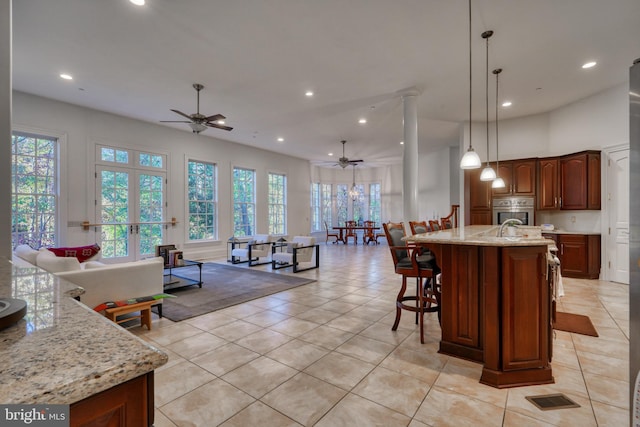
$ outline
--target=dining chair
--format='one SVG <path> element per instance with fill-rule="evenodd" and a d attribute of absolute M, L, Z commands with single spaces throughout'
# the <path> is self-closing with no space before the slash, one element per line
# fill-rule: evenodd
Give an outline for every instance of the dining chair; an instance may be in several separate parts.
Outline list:
<path fill-rule="evenodd" d="M 410 228 L 413 235 L 425 233 L 430 231 L 430 229 L 426 221 L 409 221 Z"/>
<path fill-rule="evenodd" d="M 435 220 L 429 220 L 429 226 L 432 232 L 433 231 L 438 231 L 442 229 L 441 225 L 440 225 L 439 221 Z"/>
<path fill-rule="evenodd" d="M 444 229 L 451 229 L 454 227 L 450 218 L 441 218 L 440 222 L 441 224 L 441 228 Z"/>
<path fill-rule="evenodd" d="M 372 242 L 373 242 L 377 243 L 374 231 L 374 228 L 376 225 L 375 221 L 372 221 L 368 220 L 363 223 L 364 228 L 363 239 L 363 244 L 368 244 Z"/>
<path fill-rule="evenodd" d="M 336 244 L 339 240 L 339 235 L 336 233 L 330 233 L 329 228 L 326 221 L 324 221 L 324 226 L 326 233 L 326 237 L 325 244 L 327 244 L 329 240 L 329 238 L 335 238 L 335 240 L 331 243 Z"/>
<path fill-rule="evenodd" d="M 357 234 L 355 228 L 352 228 L 357 226 L 357 222 L 353 220 L 350 220 L 345 222 L 345 226 L 347 227 L 345 231 L 344 240 L 345 244 L 348 244 L 349 238 L 350 237 L 354 238 L 353 239 L 355 244 L 357 245 Z"/>
<path fill-rule="evenodd" d="M 382 224 L 384 229 L 394 264 L 395 272 L 402 276 L 402 284 L 396 299 L 396 315 L 392 330 L 396 332 L 401 318 L 402 310 L 408 310 L 416 313 L 416 322 L 420 328 L 420 342 L 424 344 L 424 313 L 431 312 L 437 312 L 439 322 L 441 318 L 440 306 L 441 294 L 435 283 L 436 276 L 440 271 L 432 254 L 425 254 L 423 247 L 416 245 L 408 245 L 402 240 L 406 235 L 404 223 L 389 223 Z M 407 278 L 416 278 L 416 295 L 405 295 L 407 286 Z M 409 305 L 406 301 L 415 301 L 415 305 Z"/>

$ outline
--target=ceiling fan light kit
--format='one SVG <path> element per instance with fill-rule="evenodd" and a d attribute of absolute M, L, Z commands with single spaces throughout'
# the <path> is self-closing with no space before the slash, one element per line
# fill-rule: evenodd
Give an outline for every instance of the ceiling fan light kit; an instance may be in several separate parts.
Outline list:
<path fill-rule="evenodd" d="M 468 1 L 469 23 L 469 146 L 462 158 L 460 162 L 460 169 L 476 169 L 481 167 L 481 161 L 478 155 L 474 150 L 472 146 L 472 41 L 471 37 L 472 25 L 471 0 Z"/>
<path fill-rule="evenodd" d="M 338 165 L 344 169 L 345 168 L 350 165 L 354 165 L 354 167 L 356 163 L 360 163 L 364 161 L 361 159 L 355 160 L 351 160 L 345 156 L 345 145 L 347 141 L 345 140 L 341 140 L 342 146 L 342 151 L 343 151 L 342 155 L 343 156 L 338 159 Z"/>
<path fill-rule="evenodd" d="M 175 109 L 170 109 L 175 113 L 189 120 L 175 121 L 162 120 L 163 123 L 187 123 L 191 128 L 193 133 L 199 134 L 209 127 L 216 128 L 228 131 L 230 131 L 234 128 L 219 123 L 224 120 L 226 117 L 221 114 L 216 114 L 207 116 L 200 114 L 199 107 L 200 102 L 199 97 L 200 91 L 205 87 L 201 84 L 195 82 L 192 86 L 197 91 L 197 104 L 196 113 L 189 115 Z"/>

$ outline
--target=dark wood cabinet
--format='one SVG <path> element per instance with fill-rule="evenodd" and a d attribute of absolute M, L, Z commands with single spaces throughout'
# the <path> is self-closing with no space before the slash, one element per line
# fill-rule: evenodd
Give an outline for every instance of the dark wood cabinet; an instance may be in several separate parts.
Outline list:
<path fill-rule="evenodd" d="M 559 181 L 558 164 L 559 162 L 557 158 L 547 158 L 538 160 L 537 176 L 538 180 L 537 185 L 537 210 L 556 210 L 560 208 L 559 199 Z"/>
<path fill-rule="evenodd" d="M 600 197 L 601 192 L 600 185 L 600 152 L 594 152 L 590 151 L 562 157 L 560 160 L 559 170 L 560 194 L 560 209 L 565 210 L 598 210 L 601 208 Z"/>
<path fill-rule="evenodd" d="M 578 234 L 546 233 L 542 233 L 544 237 L 553 239 L 556 243 L 558 250 L 557 255 L 560 261 L 561 273 L 563 277 L 594 279 L 598 279 L 600 274 L 601 266 L 601 235 L 597 234 L 592 235 Z"/>
<path fill-rule="evenodd" d="M 149 373 L 133 379 L 75 403 L 70 406 L 70 426 L 107 426 L 111 427 L 140 426 L 152 426 L 154 419 L 154 398 L 153 371 Z"/>
<path fill-rule="evenodd" d="M 466 210 L 466 217 L 469 225 L 489 225 L 492 223 L 491 188 L 491 182 L 481 181 L 480 176 L 482 168 L 479 169 L 465 170 L 465 182 L 469 184 L 465 186 Z"/>
<path fill-rule="evenodd" d="M 500 197 L 503 196 L 531 196 L 535 195 L 536 179 L 536 159 L 524 159 L 522 160 L 517 160 L 501 162 L 497 170 L 498 175 L 505 181 L 505 188 L 492 189 L 492 195 Z"/>

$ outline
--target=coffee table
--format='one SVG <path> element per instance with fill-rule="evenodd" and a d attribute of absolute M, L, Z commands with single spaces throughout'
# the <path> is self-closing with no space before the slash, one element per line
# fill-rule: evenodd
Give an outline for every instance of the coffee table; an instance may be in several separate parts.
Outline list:
<path fill-rule="evenodd" d="M 165 265 L 164 270 L 164 290 L 179 288 L 189 286 L 197 285 L 202 289 L 202 268 L 203 262 L 188 260 L 185 259 L 183 265 Z M 192 279 L 179 275 L 173 273 L 173 270 L 191 267 L 194 267 L 197 266 L 199 270 L 199 279 L 197 280 Z"/>

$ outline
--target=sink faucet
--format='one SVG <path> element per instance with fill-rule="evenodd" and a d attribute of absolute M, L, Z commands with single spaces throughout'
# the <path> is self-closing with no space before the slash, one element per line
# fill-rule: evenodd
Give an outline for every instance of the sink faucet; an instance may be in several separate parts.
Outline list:
<path fill-rule="evenodd" d="M 499 229 L 497 237 L 503 237 L 503 233 L 504 227 L 511 225 L 517 224 L 519 225 L 523 225 L 522 221 L 516 218 L 512 218 L 512 219 L 505 220 L 501 225 Z"/>

